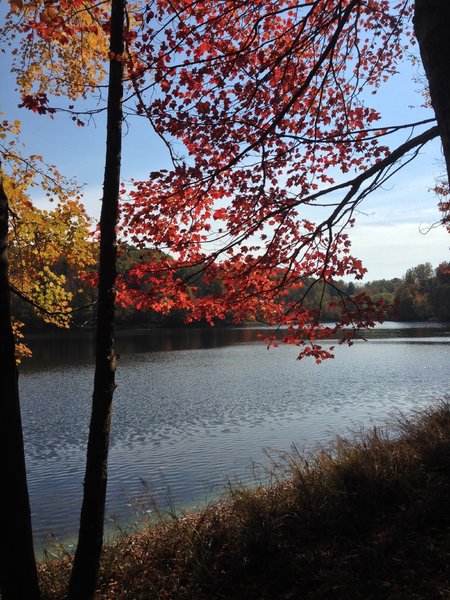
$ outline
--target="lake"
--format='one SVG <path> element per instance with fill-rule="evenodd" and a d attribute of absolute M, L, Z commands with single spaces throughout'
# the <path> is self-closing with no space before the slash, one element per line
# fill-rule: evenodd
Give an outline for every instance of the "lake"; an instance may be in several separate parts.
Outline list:
<path fill-rule="evenodd" d="M 113 420 L 107 504 L 108 518 L 125 524 L 143 512 L 152 510 L 151 503 L 141 498 L 150 491 L 163 508 L 170 504 L 183 508 L 206 502 L 221 492 L 228 481 L 251 481 L 254 466 L 269 463 L 264 448 L 279 451 L 289 450 L 293 443 L 302 450 L 359 427 L 384 423 L 400 411 L 407 414 L 445 397 L 449 390 L 450 325 L 388 323 L 369 333 L 367 341 L 358 341 L 352 348 L 337 347 L 336 358 L 319 365 L 308 359 L 296 361 L 297 349 L 288 345 L 268 350 L 257 336 L 271 331 L 254 328 L 224 328 L 134 331 L 117 333 L 119 358 Z M 93 343 L 91 334 L 72 332 L 48 336 L 31 336 L 30 343 L 35 356 L 20 367 L 20 386 L 30 494 L 37 550 L 48 544 L 49 532 L 70 545 L 78 525 L 93 378 Z"/>

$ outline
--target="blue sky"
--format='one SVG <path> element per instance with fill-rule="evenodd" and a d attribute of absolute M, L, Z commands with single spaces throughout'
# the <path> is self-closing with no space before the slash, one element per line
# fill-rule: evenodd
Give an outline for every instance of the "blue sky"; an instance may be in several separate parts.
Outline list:
<path fill-rule="evenodd" d="M 389 186 L 368 198 L 363 205 L 355 227 L 351 233 L 353 254 L 362 259 L 368 271 L 365 280 L 402 276 L 408 268 L 423 262 L 430 262 L 435 266 L 444 260 L 449 260 L 450 237 L 443 227 L 429 228 L 439 220 L 436 197 L 430 190 L 435 180 L 444 171 L 439 142 L 435 141 L 427 145 L 417 159 L 392 179 Z M 105 149 L 104 144 L 105 131 L 104 116 L 97 116 L 95 122 L 84 128 L 77 127 L 64 115 L 57 115 L 54 120 L 18 109 L 19 98 L 14 91 L 14 80 L 9 72 L 7 60 L 1 60 L 0 73 L 3 82 L 0 109 L 8 120 L 20 119 L 22 123 L 22 137 L 28 152 L 41 154 L 47 162 L 54 163 L 64 175 L 76 177 L 79 182 L 85 184 L 84 199 L 88 212 L 94 217 L 99 215 Z M 166 149 L 144 120 L 135 117 L 125 129 L 123 148 L 123 179 L 145 178 L 148 172 L 169 165 Z M 383 117 L 382 124 L 389 125 L 431 117 L 431 112 L 419 107 L 423 98 L 414 91 L 418 86 L 413 80 L 414 69 L 406 62 L 401 73 L 384 86 L 375 102 Z M 40 205 L 45 201 L 37 195 L 35 199 Z"/>

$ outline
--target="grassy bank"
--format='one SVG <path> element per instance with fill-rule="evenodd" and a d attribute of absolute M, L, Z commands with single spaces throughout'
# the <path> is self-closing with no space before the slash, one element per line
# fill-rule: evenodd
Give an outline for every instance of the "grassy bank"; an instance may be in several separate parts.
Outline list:
<path fill-rule="evenodd" d="M 350 440 L 338 439 L 332 447 L 304 457 L 295 452 L 279 459 L 274 467 L 271 484 L 253 489 L 231 488 L 225 498 L 199 512 L 179 518 L 169 517 L 142 532 L 125 536 L 105 549 L 98 598 L 135 600 L 154 599 L 194 600 L 227 599 L 239 600 L 350 599 L 450 599 L 450 403 L 443 404 L 412 419 L 401 418 L 391 428 L 367 431 Z M 40 574 L 46 600 L 63 598 L 70 565 L 70 555 L 41 565 Z"/>

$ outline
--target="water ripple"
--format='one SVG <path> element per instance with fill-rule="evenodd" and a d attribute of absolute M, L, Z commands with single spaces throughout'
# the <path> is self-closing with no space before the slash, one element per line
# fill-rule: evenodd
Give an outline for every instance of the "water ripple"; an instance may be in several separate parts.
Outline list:
<path fill-rule="evenodd" d="M 213 347 L 124 354 L 119 364 L 112 431 L 107 510 L 123 519 L 139 505 L 137 499 L 150 490 L 164 506 L 168 495 L 178 506 L 196 503 L 223 488 L 227 478 L 246 480 L 252 477 L 252 462 L 267 464 L 268 459 L 262 450 L 263 446 L 287 451 L 293 442 L 302 449 L 359 426 L 377 423 L 400 411 L 407 412 L 429 404 L 448 393 L 449 337 L 426 338 L 422 335 L 419 339 L 376 340 L 358 343 L 351 349 L 337 348 L 336 359 L 319 366 L 307 361 L 295 362 L 296 348 L 282 347 L 267 352 L 262 345 L 253 342 Z M 23 370 L 20 379 L 29 481 L 36 538 L 38 545 L 50 530 L 64 540 L 76 532 L 82 489 L 84 455 L 88 428 L 93 372 L 92 363 L 82 362 L 74 366 L 67 364 L 53 368 Z"/>

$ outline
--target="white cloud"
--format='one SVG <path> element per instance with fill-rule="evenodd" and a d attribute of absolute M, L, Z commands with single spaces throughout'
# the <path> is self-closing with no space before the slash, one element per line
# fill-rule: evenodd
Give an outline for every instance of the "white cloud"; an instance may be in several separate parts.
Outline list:
<path fill-rule="evenodd" d="M 352 246 L 352 254 L 363 260 L 364 265 L 368 270 L 364 280 L 399 277 L 405 274 L 407 269 L 421 263 L 430 262 L 435 266 L 444 260 L 449 260 L 450 237 L 447 231 L 442 227 L 433 228 L 425 234 L 420 231 L 417 223 L 393 223 L 381 225 L 370 225 L 364 224 L 356 225 L 351 234 Z"/>

